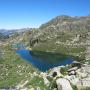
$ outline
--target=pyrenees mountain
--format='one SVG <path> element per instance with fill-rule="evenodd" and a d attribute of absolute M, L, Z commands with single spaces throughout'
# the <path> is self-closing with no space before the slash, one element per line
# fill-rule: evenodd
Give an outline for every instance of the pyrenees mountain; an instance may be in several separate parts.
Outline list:
<path fill-rule="evenodd" d="M 75 16 L 75 17 L 64 15 L 60 15 L 62 16 L 58 16 L 54 18 L 46 23 L 41 25 L 35 32 L 34 30 L 32 34 L 31 32 L 30 39 L 30 46 L 31 46 L 33 50 L 45 51 L 50 52 L 57 52 L 70 55 L 79 57 L 83 59 L 85 58 L 90 59 L 88 58 L 90 54 L 86 49 L 89 48 L 90 42 L 90 18 L 89 14 L 88 16 L 80 16 L 82 17 Z M 88 52 L 88 54 L 86 53 Z"/>
<path fill-rule="evenodd" d="M 82 16 L 80 17 L 76 16 L 74 17 L 65 15 L 61 15 L 56 17 L 49 21 L 43 24 L 38 28 L 27 28 L 21 29 L 9 30 L 1 29 L 0 32 L 0 69 L 1 67 L 0 74 L 0 89 L 6 88 L 10 89 L 23 90 L 23 89 L 28 90 L 90 90 L 90 16 Z"/>

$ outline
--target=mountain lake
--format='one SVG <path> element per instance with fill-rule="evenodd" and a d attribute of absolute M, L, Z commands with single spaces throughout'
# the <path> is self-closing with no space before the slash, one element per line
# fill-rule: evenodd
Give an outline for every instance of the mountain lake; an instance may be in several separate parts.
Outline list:
<path fill-rule="evenodd" d="M 70 64 L 73 62 L 73 59 L 69 57 L 62 57 L 64 56 L 60 57 L 61 56 L 57 53 L 53 53 L 47 52 L 37 51 L 33 52 L 28 50 L 23 49 L 25 50 L 17 50 L 16 53 L 19 54 L 22 59 L 26 60 L 32 64 L 34 66 L 39 69 L 39 70 L 44 72 L 54 67 L 59 66 Z"/>

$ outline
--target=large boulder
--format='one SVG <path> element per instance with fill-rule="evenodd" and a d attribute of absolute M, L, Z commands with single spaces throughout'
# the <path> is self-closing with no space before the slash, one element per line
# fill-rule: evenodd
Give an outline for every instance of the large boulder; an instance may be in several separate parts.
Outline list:
<path fill-rule="evenodd" d="M 60 70 L 62 66 L 58 66 L 60 67 L 55 67 L 50 71 L 49 76 L 52 77 L 56 78 L 57 77 L 63 76 L 60 71 Z"/>
<path fill-rule="evenodd" d="M 47 78 L 47 73 L 45 73 L 41 72 L 40 77 L 42 77 L 44 81 L 44 84 L 47 86 L 51 85 L 50 84 L 49 80 Z"/>
<path fill-rule="evenodd" d="M 74 85 L 78 85 L 76 84 L 80 81 L 79 78 L 78 78 L 74 75 L 68 76 L 67 74 L 64 78 L 68 79 L 70 82 L 71 83 Z"/>
<path fill-rule="evenodd" d="M 69 81 L 67 79 L 63 78 L 60 78 L 56 80 L 56 82 L 58 90 L 73 90 L 71 86 Z"/>
<path fill-rule="evenodd" d="M 44 83 L 46 86 L 49 86 L 50 84 L 49 80 L 45 77 L 43 77 Z"/>

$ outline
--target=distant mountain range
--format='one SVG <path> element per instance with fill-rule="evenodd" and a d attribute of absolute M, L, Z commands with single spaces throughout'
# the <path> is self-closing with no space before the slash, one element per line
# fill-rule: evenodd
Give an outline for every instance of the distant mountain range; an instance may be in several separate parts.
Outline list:
<path fill-rule="evenodd" d="M 17 33 L 19 34 L 25 31 L 30 30 L 30 28 L 25 28 L 21 29 L 14 29 L 12 30 L 0 29 L 0 40 L 3 40 L 9 38 L 9 36 L 14 34 Z"/>
<path fill-rule="evenodd" d="M 27 30 L 30 30 L 30 28 L 24 28 L 22 29 L 14 29 L 12 30 L 0 29 L 0 33 L 4 35 L 9 35 L 17 32 L 18 33 L 23 32 Z"/>

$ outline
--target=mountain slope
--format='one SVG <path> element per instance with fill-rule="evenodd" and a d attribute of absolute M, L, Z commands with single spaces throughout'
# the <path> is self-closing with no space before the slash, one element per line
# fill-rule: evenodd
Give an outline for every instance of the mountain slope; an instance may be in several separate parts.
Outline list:
<path fill-rule="evenodd" d="M 90 39 L 90 16 L 77 17 L 73 17 L 67 16 L 63 15 L 65 16 L 59 16 L 55 18 L 44 24 L 42 24 L 38 30 L 33 32 L 30 36 L 30 44 L 33 50 L 47 51 L 52 52 L 60 52 L 60 53 L 72 55 L 77 56 L 81 58 L 85 59 L 86 50 L 90 43 L 87 43 L 90 41 L 89 37 Z"/>

